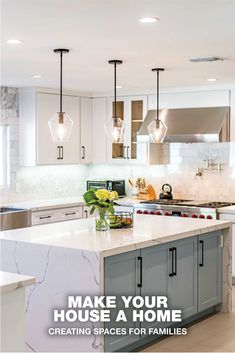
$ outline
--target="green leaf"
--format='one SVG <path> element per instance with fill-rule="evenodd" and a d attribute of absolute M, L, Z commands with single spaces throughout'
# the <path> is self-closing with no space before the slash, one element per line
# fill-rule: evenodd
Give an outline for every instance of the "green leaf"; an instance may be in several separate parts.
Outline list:
<path fill-rule="evenodd" d="M 91 216 L 93 214 L 96 208 L 95 206 L 92 206 L 90 212 Z"/>
<path fill-rule="evenodd" d="M 93 189 L 88 190 L 86 193 L 84 193 L 83 197 L 86 203 L 88 203 L 93 200 L 96 200 L 97 199 L 95 193 Z"/>
<path fill-rule="evenodd" d="M 110 205 L 107 210 L 110 214 L 114 214 L 115 211 L 113 206 L 111 205 Z"/>

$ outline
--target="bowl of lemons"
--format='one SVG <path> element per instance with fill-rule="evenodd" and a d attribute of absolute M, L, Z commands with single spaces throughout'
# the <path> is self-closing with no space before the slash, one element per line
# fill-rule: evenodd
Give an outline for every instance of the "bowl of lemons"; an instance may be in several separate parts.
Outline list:
<path fill-rule="evenodd" d="M 133 226 L 133 214 L 129 212 L 116 212 L 112 215 L 109 215 L 109 225 L 111 229 L 118 228 L 129 228 Z"/>

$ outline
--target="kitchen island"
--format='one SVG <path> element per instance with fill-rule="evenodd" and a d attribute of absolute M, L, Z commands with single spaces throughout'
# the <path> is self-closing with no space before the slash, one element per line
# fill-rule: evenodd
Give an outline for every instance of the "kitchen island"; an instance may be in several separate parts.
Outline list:
<path fill-rule="evenodd" d="M 27 332 L 26 343 L 35 351 L 103 351 L 130 350 L 155 338 L 130 335 L 117 338 L 112 336 L 101 337 L 93 335 L 72 337 L 68 336 L 50 336 L 47 329 L 56 325 L 52 320 L 52 309 L 66 306 L 67 295 L 166 295 L 172 308 L 182 309 L 183 322 L 187 323 L 216 310 L 227 312 L 231 311 L 231 223 L 226 221 L 173 218 L 136 215 L 133 229 L 113 230 L 105 232 L 96 232 L 94 219 L 88 219 L 64 222 L 10 231 L 2 232 L 0 237 L 2 254 L 1 263 L 1 270 L 22 273 L 36 277 L 36 283 L 28 289 L 26 304 L 27 322 Z M 91 328 L 98 324 L 90 323 Z M 126 326 L 130 325 L 134 323 L 127 322 Z"/>

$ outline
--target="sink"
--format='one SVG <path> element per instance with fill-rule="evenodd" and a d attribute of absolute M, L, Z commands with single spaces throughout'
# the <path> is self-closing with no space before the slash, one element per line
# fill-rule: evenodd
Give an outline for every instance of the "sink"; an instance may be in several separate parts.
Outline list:
<path fill-rule="evenodd" d="M 31 211 L 26 209 L 22 209 L 11 207 L 1 207 L 0 210 L 0 230 L 2 231 L 6 230 L 22 228 L 31 226 Z"/>

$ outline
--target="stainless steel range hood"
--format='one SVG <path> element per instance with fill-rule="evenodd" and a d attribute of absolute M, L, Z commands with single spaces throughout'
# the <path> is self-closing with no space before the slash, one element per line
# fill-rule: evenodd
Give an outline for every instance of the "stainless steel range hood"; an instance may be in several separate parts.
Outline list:
<path fill-rule="evenodd" d="M 195 108 L 175 109 L 161 110 L 160 114 L 160 118 L 164 121 L 168 128 L 167 134 L 165 138 L 164 142 L 181 142 L 185 143 L 200 142 L 227 142 L 230 140 L 229 107 L 209 107 L 207 108 Z M 137 142 L 149 142 L 148 125 L 156 117 L 156 110 L 149 110 L 141 126 L 137 136 Z"/>

